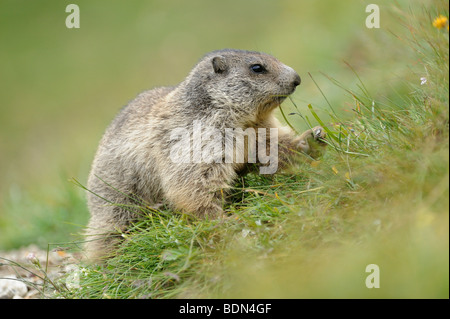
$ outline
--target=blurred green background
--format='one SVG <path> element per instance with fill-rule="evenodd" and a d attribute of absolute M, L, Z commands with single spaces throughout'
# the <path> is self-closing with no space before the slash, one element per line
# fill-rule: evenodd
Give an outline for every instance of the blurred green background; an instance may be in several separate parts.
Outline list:
<path fill-rule="evenodd" d="M 214 1 L 199 0 L 181 1 L 42 1 L 1 0 L 0 8 L 0 250 L 33 243 L 46 247 L 48 243 L 66 242 L 74 239 L 88 218 L 83 192 L 67 180 L 75 178 L 84 184 L 98 143 L 104 130 L 120 108 L 142 91 L 157 86 L 178 84 L 185 77 L 193 65 L 208 51 L 225 48 L 232 48 L 262 51 L 273 55 L 296 70 L 302 78 L 302 84 L 293 96 L 295 102 L 305 113 L 310 102 L 318 110 L 328 107 L 308 74 L 312 75 L 338 112 L 345 114 L 352 107 L 344 103 L 347 99 L 344 93 L 323 76 L 320 71 L 336 78 L 348 87 L 355 86 L 356 78 L 343 61 L 352 65 L 376 97 L 378 89 L 392 82 L 398 91 L 404 90 L 398 80 L 406 71 L 404 51 L 386 44 L 401 27 L 401 23 L 392 13 L 392 1 L 377 1 L 381 11 L 381 29 L 365 28 L 366 6 L 374 1 L 345 0 L 299 1 L 250 0 Z M 80 9 L 80 29 L 66 29 L 66 5 L 76 3 Z M 400 1 L 401 6 L 420 5 L 424 1 Z"/>

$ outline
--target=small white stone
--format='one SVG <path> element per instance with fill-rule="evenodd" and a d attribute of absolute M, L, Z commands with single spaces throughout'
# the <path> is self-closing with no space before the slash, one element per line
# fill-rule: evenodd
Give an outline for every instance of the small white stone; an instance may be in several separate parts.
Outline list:
<path fill-rule="evenodd" d="M 28 290 L 26 284 L 19 280 L 16 279 L 18 278 L 14 275 L 10 275 L 4 277 L 0 279 L 0 299 L 10 299 L 25 296 Z"/>

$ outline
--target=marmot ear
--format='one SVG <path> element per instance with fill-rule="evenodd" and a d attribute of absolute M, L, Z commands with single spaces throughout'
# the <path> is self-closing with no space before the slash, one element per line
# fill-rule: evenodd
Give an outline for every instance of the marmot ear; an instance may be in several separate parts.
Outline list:
<path fill-rule="evenodd" d="M 212 63 L 214 70 L 215 73 L 224 73 L 227 69 L 227 67 L 225 59 L 223 56 L 217 56 L 212 59 Z"/>

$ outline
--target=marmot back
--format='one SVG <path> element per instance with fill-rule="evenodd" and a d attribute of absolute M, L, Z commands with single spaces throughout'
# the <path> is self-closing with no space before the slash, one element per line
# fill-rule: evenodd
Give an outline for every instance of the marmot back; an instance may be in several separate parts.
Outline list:
<path fill-rule="evenodd" d="M 276 168 L 284 166 L 292 157 L 292 150 L 301 151 L 314 156 L 319 156 L 324 144 L 319 142 L 325 137 L 324 129 L 317 127 L 297 137 L 288 127 L 282 127 L 271 113 L 287 96 L 293 93 L 300 82 L 300 77 L 293 69 L 285 65 L 272 56 L 258 52 L 225 49 L 208 53 L 196 64 L 185 80 L 175 87 L 161 87 L 141 93 L 120 112 L 105 132 L 94 159 L 88 181 L 88 204 L 91 216 L 87 231 L 86 253 L 90 259 L 97 260 L 113 251 L 120 237 L 116 235 L 139 217 L 133 206 L 145 204 L 152 205 L 164 203 L 176 210 L 201 217 L 215 218 L 222 214 L 222 195 L 231 185 L 239 172 L 247 171 L 250 164 L 264 166 L 276 163 Z M 235 144 L 227 134 L 231 130 L 234 134 Z M 238 145 L 239 138 L 246 141 L 243 145 Z M 231 155 L 226 153 L 231 149 Z"/>

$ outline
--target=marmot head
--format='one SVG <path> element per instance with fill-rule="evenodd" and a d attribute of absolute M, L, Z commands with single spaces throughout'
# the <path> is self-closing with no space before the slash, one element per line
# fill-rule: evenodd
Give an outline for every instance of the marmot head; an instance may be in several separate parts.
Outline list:
<path fill-rule="evenodd" d="M 286 97 L 290 95 L 301 82 L 299 75 L 290 67 L 285 65 L 272 56 L 264 53 L 250 51 L 226 49 L 207 53 L 193 69 L 185 81 L 189 96 L 202 105 L 192 105 L 196 107 L 223 107 L 232 108 L 239 115 L 255 115 L 269 112 L 279 105 Z"/>

